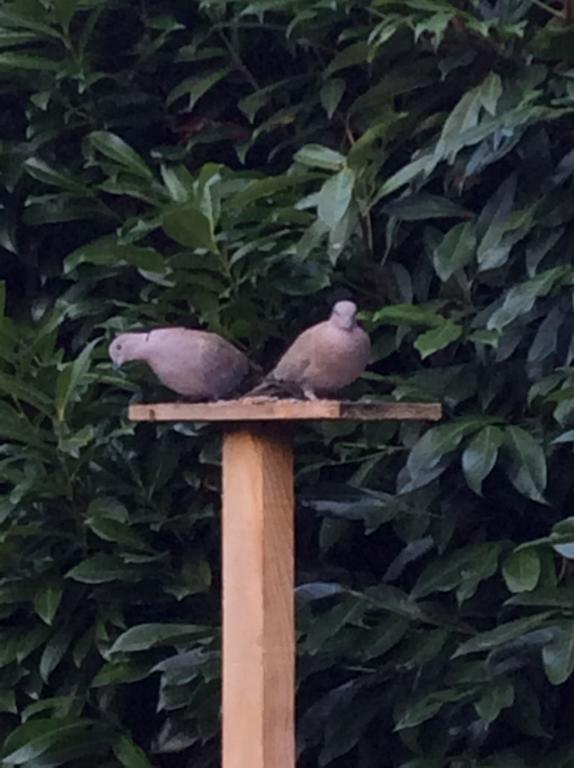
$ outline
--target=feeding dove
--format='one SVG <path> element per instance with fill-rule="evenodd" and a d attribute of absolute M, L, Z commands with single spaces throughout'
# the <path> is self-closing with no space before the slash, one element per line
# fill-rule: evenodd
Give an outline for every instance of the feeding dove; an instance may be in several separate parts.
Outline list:
<path fill-rule="evenodd" d="M 109 355 L 116 368 L 129 361 L 143 361 L 149 366 L 163 385 L 187 399 L 198 401 L 223 398 L 235 392 L 245 380 L 252 367 L 246 356 L 226 340 L 214 333 L 176 327 L 155 329 L 149 332 L 135 332 L 119 334 L 112 342 L 109 348 Z"/>
<path fill-rule="evenodd" d="M 332 394 L 352 383 L 362 374 L 369 361 L 370 351 L 370 341 L 368 336 L 356 321 L 357 306 L 352 301 L 339 301 L 334 305 L 329 319 L 313 326 L 301 333 L 287 350 L 276 366 L 265 378 L 261 384 L 251 390 L 250 395 L 262 394 L 277 386 L 286 390 L 299 389 L 307 399 L 317 399 L 317 395 Z"/>

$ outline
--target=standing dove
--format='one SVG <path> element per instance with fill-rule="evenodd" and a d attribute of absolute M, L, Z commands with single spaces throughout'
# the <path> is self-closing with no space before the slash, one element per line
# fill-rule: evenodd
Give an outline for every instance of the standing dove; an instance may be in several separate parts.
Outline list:
<path fill-rule="evenodd" d="M 136 332 L 119 334 L 109 346 L 109 355 L 116 368 L 129 361 L 145 361 L 163 385 L 186 398 L 198 401 L 225 397 L 237 390 L 252 368 L 245 355 L 217 334 L 180 327 L 155 329 L 149 332 Z"/>
<path fill-rule="evenodd" d="M 370 343 L 368 335 L 356 322 L 357 305 L 350 301 L 339 301 L 334 305 L 329 319 L 313 326 L 301 333 L 287 350 L 276 366 L 267 376 L 262 383 L 250 392 L 251 396 L 262 393 L 275 385 L 283 385 L 286 390 L 294 386 L 302 391 L 304 396 L 309 399 L 317 399 L 317 395 L 332 394 L 352 383 L 361 375 L 368 363 L 370 354 Z"/>

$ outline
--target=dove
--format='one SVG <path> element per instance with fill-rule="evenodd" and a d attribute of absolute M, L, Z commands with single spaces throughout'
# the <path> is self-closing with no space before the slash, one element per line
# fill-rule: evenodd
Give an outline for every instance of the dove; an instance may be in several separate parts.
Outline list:
<path fill-rule="evenodd" d="M 263 393 L 276 385 L 287 390 L 299 389 L 307 399 L 317 399 L 317 395 L 333 394 L 356 380 L 362 373 L 369 362 L 370 350 L 370 341 L 368 336 L 356 321 L 357 305 L 350 301 L 339 301 L 334 305 L 329 319 L 307 329 L 301 333 L 287 350 L 273 370 L 267 375 L 261 384 L 251 390 L 250 395 Z"/>
<path fill-rule="evenodd" d="M 225 339 L 214 333 L 178 327 L 155 329 L 149 332 L 132 332 L 119 334 L 109 346 L 109 355 L 116 369 L 127 361 L 143 361 L 149 366 L 163 385 L 187 399 L 198 401 L 223 398 L 236 391 L 251 371 L 251 365 L 246 356 Z"/>

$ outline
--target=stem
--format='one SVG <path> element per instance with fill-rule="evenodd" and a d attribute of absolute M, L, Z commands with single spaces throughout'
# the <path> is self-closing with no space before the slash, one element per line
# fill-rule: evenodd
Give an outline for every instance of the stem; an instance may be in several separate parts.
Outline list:
<path fill-rule="evenodd" d="M 571 12 L 571 4 L 570 0 L 565 0 L 565 14 L 553 8 L 542 0 L 531 0 L 533 4 L 541 8 L 550 14 L 558 18 L 565 19 L 566 10 L 570 5 L 570 14 Z"/>
<path fill-rule="evenodd" d="M 260 89 L 259 84 L 255 78 L 246 66 L 225 34 L 222 30 L 217 30 L 218 35 L 226 47 L 236 67 L 242 72 L 255 91 Z"/>
<path fill-rule="evenodd" d="M 362 214 L 359 210 L 359 219 L 363 238 L 366 244 L 367 250 L 371 260 L 374 260 L 374 243 L 372 222 L 369 209 L 366 214 Z M 349 124 L 349 116 L 347 115 L 345 122 L 345 135 L 351 147 L 355 144 L 355 139 Z"/>

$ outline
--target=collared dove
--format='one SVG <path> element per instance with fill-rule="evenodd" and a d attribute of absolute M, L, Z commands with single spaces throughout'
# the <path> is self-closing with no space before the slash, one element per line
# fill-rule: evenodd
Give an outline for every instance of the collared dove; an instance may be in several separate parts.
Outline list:
<path fill-rule="evenodd" d="M 368 336 L 358 324 L 356 318 L 357 306 L 352 301 L 339 301 L 334 305 L 329 319 L 313 326 L 301 333 L 287 350 L 276 366 L 265 378 L 261 384 L 251 390 L 250 395 L 263 394 L 278 387 L 290 391 L 297 388 L 307 399 L 316 399 L 317 395 L 332 394 L 352 383 L 361 375 L 368 363 L 370 354 L 370 341 Z"/>
<path fill-rule="evenodd" d="M 136 332 L 119 334 L 112 342 L 109 348 L 109 355 L 116 368 L 129 361 L 145 361 L 163 385 L 186 398 L 198 401 L 225 397 L 235 392 L 246 379 L 251 369 L 250 363 L 245 355 L 217 334 L 180 327 L 155 329 L 149 332 Z"/>

